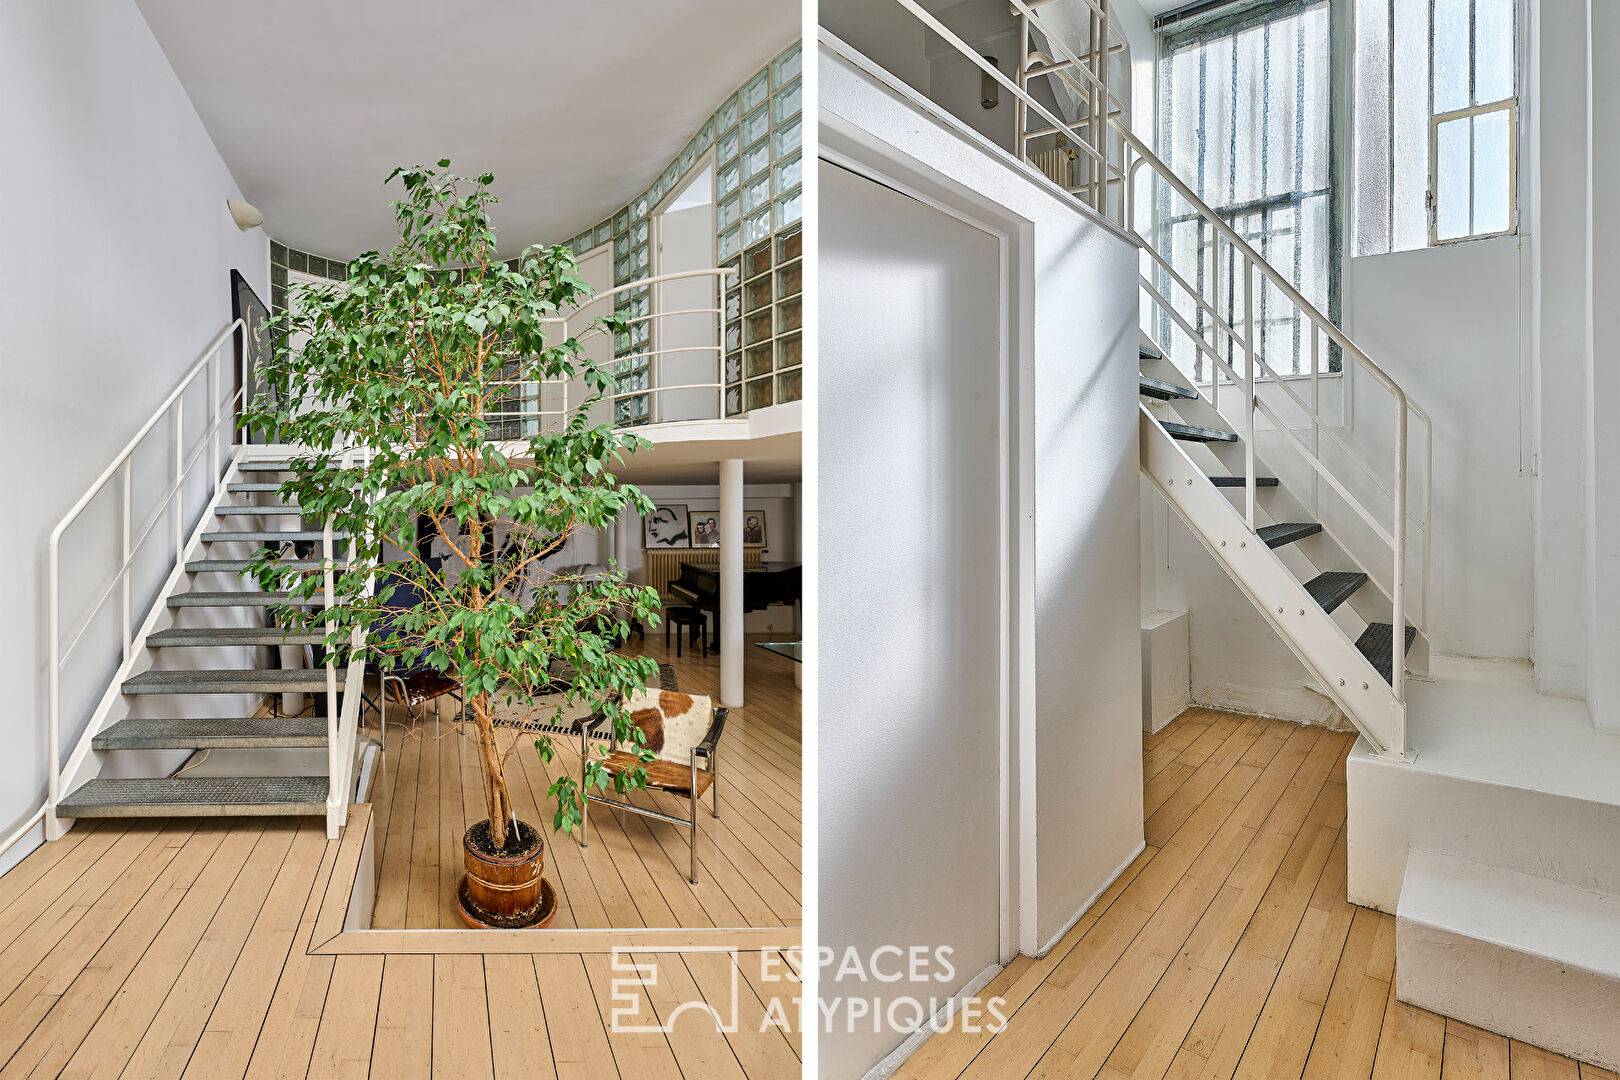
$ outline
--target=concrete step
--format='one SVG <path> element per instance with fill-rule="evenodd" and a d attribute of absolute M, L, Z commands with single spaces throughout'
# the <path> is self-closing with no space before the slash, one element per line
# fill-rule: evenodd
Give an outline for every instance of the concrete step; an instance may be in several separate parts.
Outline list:
<path fill-rule="evenodd" d="M 1400 1000 L 1530 1044 L 1611 1069 L 1620 1065 L 1620 896 L 1585 891 L 1545 879 L 1446 855 L 1412 850 L 1408 857 L 1397 914 L 1396 993 Z"/>
<path fill-rule="evenodd" d="M 206 532 L 201 536 L 204 543 L 257 542 L 261 543 L 306 541 L 319 542 L 323 540 L 323 530 L 290 530 L 288 531 L 220 531 Z M 334 543 L 348 539 L 347 534 L 334 533 Z"/>
<path fill-rule="evenodd" d="M 215 592 L 193 591 L 172 594 L 166 602 L 170 608 L 198 607 L 259 607 L 282 606 L 307 607 L 322 606 L 323 600 L 319 597 L 293 599 L 287 593 L 250 591 L 245 590 L 233 592 Z"/>
<path fill-rule="evenodd" d="M 329 741 L 325 717 L 289 718 L 254 717 L 250 718 L 209 718 L 125 719 L 112 725 L 93 739 L 94 748 L 100 750 L 135 749 L 240 749 L 326 746 Z"/>
<path fill-rule="evenodd" d="M 248 569 L 252 564 L 251 559 L 213 559 L 206 558 L 187 561 L 185 571 L 193 573 L 240 573 Z M 293 560 L 280 560 L 279 565 L 286 568 L 305 571 L 318 570 L 324 566 L 320 560 Z"/>
<path fill-rule="evenodd" d="M 323 644 L 325 637 L 321 631 L 294 632 L 278 627 L 247 628 L 231 627 L 173 627 L 150 634 L 145 641 L 150 648 L 183 647 L 292 646 Z"/>
<path fill-rule="evenodd" d="M 283 504 L 265 505 L 247 505 L 227 504 L 216 507 L 214 513 L 219 516 L 297 516 L 303 514 L 300 506 Z"/>
<path fill-rule="evenodd" d="M 162 778 L 91 779 L 58 802 L 57 815 L 72 818 L 119 817 L 250 816 L 291 816 L 324 815 L 329 785 L 326 777 L 178 777 Z"/>
<path fill-rule="evenodd" d="M 259 670 L 216 669 L 212 670 L 149 670 L 124 681 L 120 690 L 127 695 L 164 694 L 188 694 L 318 692 L 326 689 L 326 673 L 325 669 Z M 346 668 L 338 668 L 337 685 L 340 690 L 344 688 Z"/>

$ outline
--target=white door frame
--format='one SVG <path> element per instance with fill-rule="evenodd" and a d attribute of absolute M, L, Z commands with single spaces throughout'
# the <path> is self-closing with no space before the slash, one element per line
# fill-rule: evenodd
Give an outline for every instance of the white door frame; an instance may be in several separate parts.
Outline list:
<path fill-rule="evenodd" d="M 1027 320 L 1019 320 L 1016 302 L 1028 288 L 1033 276 L 1020 270 L 1022 254 L 1029 251 L 1027 228 L 1000 206 L 960 191 L 906 155 L 821 111 L 818 158 L 913 199 L 997 239 L 1000 265 L 998 383 L 1000 390 L 998 444 L 1000 542 L 999 595 L 1000 646 L 998 700 L 999 911 L 998 952 L 1004 965 L 1021 951 L 1035 955 L 1035 808 L 1033 542 L 1033 431 L 1019 421 L 1032 413 L 1031 344 Z"/>

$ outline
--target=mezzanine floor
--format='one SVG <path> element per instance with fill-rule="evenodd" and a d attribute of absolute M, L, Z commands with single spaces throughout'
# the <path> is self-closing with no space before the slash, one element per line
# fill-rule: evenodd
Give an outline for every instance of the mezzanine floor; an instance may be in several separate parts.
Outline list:
<path fill-rule="evenodd" d="M 1310 1080 L 1460 1080 L 1466 1078 L 1615 1079 L 1613 1074 L 1402 1004 L 1393 997 L 1394 918 L 1345 900 L 1345 761 L 1354 737 L 1279 721 L 1194 709 L 1144 741 L 1144 804 L 1147 848 L 1045 958 L 1018 957 L 979 994 L 1004 998 L 1008 1024 L 994 1035 L 953 1031 L 933 1036 L 895 1074 L 905 1080 L 1052 1078 L 1306 1078 Z"/>

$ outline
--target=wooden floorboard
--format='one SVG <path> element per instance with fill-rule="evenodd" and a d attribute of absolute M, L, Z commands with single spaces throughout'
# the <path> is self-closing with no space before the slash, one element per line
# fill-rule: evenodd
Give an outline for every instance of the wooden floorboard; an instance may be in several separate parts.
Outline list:
<path fill-rule="evenodd" d="M 1044 958 L 1018 957 L 980 992 L 981 999 L 1000 996 L 1007 1024 L 995 1033 L 952 1030 L 929 1038 L 894 1074 L 903 1080 L 1016 1080 L 1020 1078 L 1226 1080 L 1239 1077 L 1323 1080 L 1443 1080 L 1549 1077 L 1590 1080 L 1610 1073 L 1399 1003 L 1394 997 L 1394 919 L 1347 903 L 1346 896 L 1345 763 L 1353 737 L 1281 722 L 1193 708 L 1144 741 L 1144 798 L 1148 847 Z"/>
<path fill-rule="evenodd" d="M 592 806 L 587 845 L 549 829 L 554 804 L 546 792 L 558 777 L 579 775 L 578 744 L 558 739 L 554 760 L 542 762 L 531 735 L 502 731 L 502 747 L 510 750 L 507 781 L 519 814 L 544 826 L 547 876 L 558 894 L 557 928 L 797 927 L 802 919 L 801 695 L 793 684 L 793 662 L 748 644 L 745 652 L 746 705 L 731 712 L 720 748 L 719 816 L 711 816 L 707 797 L 700 804 L 699 843 L 700 884 L 687 881 L 691 845 L 687 829 L 637 815 Z M 484 793 L 474 740 L 449 723 L 454 700 L 443 699 L 444 708 L 407 721 L 404 710 L 392 710 L 387 738 L 391 763 L 373 791 L 377 869 L 374 929 L 461 928 L 454 893 L 462 874 L 461 837 L 466 827 L 483 818 Z M 677 659 L 656 633 L 632 650 L 674 666 L 682 690 L 717 696 L 720 659 L 686 650 Z M 663 793 L 633 793 L 630 802 L 673 815 L 689 814 L 688 802 Z"/>
<path fill-rule="evenodd" d="M 718 1076 L 771 1080 L 800 1075 L 801 1041 L 796 1031 L 798 986 L 787 953 L 647 953 L 319 952 L 339 929 L 362 844 L 326 840 L 323 819 L 222 819 L 88 821 L 32 853 L 0 879 L 0 1077 L 165 1078 L 192 1080 L 537 1077 L 553 1080 L 648 1080 Z M 547 871 L 568 899 L 557 927 L 594 928 L 797 926 L 801 815 L 798 699 L 787 660 L 750 650 L 750 705 L 734 715 L 722 747 L 721 817 L 701 819 L 702 884 L 686 883 L 687 840 L 678 830 L 647 819 L 596 812 L 589 849 L 566 837 L 549 846 Z M 390 724 L 386 771 L 370 805 L 380 870 L 376 917 L 398 927 L 450 925 L 462 830 L 482 813 L 481 774 L 463 739 L 408 737 L 404 725 Z M 568 758 L 546 766 L 530 745 L 513 758 L 514 799 L 521 813 L 550 827 L 546 786 Z M 682 686 L 713 692 L 719 661 L 682 660 Z M 727 1032 L 694 1008 L 683 1009 L 670 1031 L 663 1026 L 686 1001 L 704 1002 L 740 1022 Z M 669 809 L 674 803 L 644 793 L 636 800 Z M 647 652 L 662 656 L 661 634 Z"/>

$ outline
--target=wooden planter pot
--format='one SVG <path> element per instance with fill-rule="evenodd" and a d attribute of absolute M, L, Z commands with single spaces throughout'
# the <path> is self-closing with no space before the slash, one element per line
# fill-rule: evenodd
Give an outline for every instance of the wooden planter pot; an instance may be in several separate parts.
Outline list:
<path fill-rule="evenodd" d="M 458 892 L 458 907 L 461 918 L 472 929 L 540 928 L 548 924 L 556 911 L 555 894 L 542 875 L 544 848 L 539 830 L 519 821 L 516 842 L 509 835 L 506 850 L 498 854 L 489 852 L 487 821 L 481 821 L 468 829 L 463 840 L 466 875 Z"/>

